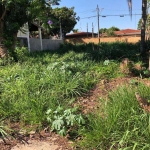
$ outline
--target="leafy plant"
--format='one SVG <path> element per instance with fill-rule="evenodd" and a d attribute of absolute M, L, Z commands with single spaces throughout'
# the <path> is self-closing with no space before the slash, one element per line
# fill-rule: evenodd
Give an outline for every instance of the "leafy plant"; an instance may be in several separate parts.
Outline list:
<path fill-rule="evenodd" d="M 48 109 L 46 113 L 47 117 L 47 120 L 51 125 L 52 130 L 57 131 L 60 135 L 64 136 L 65 134 L 66 136 L 67 130 L 68 129 L 71 127 L 78 125 L 83 125 L 85 122 L 81 114 L 75 114 L 76 110 L 76 108 L 72 109 L 71 108 L 69 109 L 64 110 L 62 106 L 61 108 L 60 106 L 54 111 L 53 111 L 50 109 Z"/>

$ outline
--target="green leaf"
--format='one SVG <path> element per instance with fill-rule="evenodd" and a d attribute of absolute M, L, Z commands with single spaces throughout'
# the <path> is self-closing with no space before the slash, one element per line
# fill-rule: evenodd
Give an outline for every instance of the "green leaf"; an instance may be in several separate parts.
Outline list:
<path fill-rule="evenodd" d="M 79 114 L 77 118 L 76 116 L 76 121 L 80 124 L 85 124 L 85 121 L 81 114 L 80 115 Z"/>
<path fill-rule="evenodd" d="M 63 107 L 59 106 L 58 106 L 55 112 L 58 113 L 62 111 L 63 109 Z"/>
<path fill-rule="evenodd" d="M 52 130 L 56 129 L 54 130 L 60 130 L 61 128 L 64 124 L 63 118 L 62 117 L 58 118 L 58 119 L 53 121 L 52 126 Z"/>
<path fill-rule="evenodd" d="M 52 120 L 48 115 L 47 120 L 49 122 L 53 121 Z"/>
<path fill-rule="evenodd" d="M 66 117 L 67 126 L 68 125 L 69 125 L 73 126 L 74 124 L 76 115 L 70 114 L 70 115 Z"/>
<path fill-rule="evenodd" d="M 51 108 L 50 110 L 49 108 L 46 113 L 48 115 L 52 112 Z"/>
<path fill-rule="evenodd" d="M 71 114 L 71 112 L 72 114 L 71 109 L 68 109 L 64 111 L 64 116 L 67 116 Z"/>
<path fill-rule="evenodd" d="M 105 60 L 103 63 L 105 65 L 107 65 L 111 62 L 109 60 Z"/>
<path fill-rule="evenodd" d="M 61 129 L 58 133 L 62 136 L 66 135 L 66 128 L 64 126 L 63 129 Z"/>

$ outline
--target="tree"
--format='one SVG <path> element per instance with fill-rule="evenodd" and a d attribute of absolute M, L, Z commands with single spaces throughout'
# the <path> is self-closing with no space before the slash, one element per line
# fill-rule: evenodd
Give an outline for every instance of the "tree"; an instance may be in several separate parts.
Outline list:
<path fill-rule="evenodd" d="M 146 19 L 146 23 L 145 28 L 147 29 L 150 25 L 150 14 L 148 14 Z M 142 20 L 141 17 L 138 22 L 137 29 L 140 30 L 141 30 L 141 26 Z"/>
<path fill-rule="evenodd" d="M 13 45 L 15 37 L 15 35 L 22 24 L 23 23 L 24 25 L 24 21 L 28 18 L 26 17 L 27 15 L 23 11 L 28 5 L 28 0 L 22 0 L 21 2 L 18 0 L 13 0 L 15 1 L 9 0 L 0 0 L 0 44 L 6 44 L 7 46 L 9 45 Z M 5 48 L 4 47 L 0 47 L 1 55 L 4 56 L 5 56 L 7 52 Z M 21 11 L 22 15 L 23 16 L 19 17 L 20 16 L 20 12 Z M 6 40 L 11 39 L 9 42 Z"/>
<path fill-rule="evenodd" d="M 45 9 L 45 8 L 49 7 L 53 4 L 59 4 L 57 3 L 61 0 L 0 0 L 0 44 L 5 44 L 7 47 L 9 44 L 9 49 L 11 46 L 11 51 L 14 52 L 14 47 L 18 31 L 22 25 L 30 20 L 34 20 L 33 19 L 38 17 L 39 19 L 42 15 L 43 14 L 39 12 L 41 11 L 42 13 Z M 0 50 L 4 49 L 2 48 L 4 47 L 0 47 Z"/>
<path fill-rule="evenodd" d="M 113 26 L 109 28 L 109 30 L 113 31 L 117 31 L 121 30 L 117 27 Z"/>
<path fill-rule="evenodd" d="M 6 1 L 4 0 L 0 0 L 0 45 L 2 43 L 3 39 L 2 35 L 3 35 L 4 22 L 4 18 L 6 14 L 7 10 L 8 9 L 11 2 L 11 0 Z"/>
<path fill-rule="evenodd" d="M 107 29 L 108 28 L 101 28 L 99 32 L 101 33 L 99 34 L 104 34 L 110 37 L 111 36 L 115 36 L 114 30 L 115 31 L 119 31 L 120 29 L 114 26 L 111 27 Z"/>
<path fill-rule="evenodd" d="M 76 12 L 74 12 L 74 7 L 69 8 L 65 7 L 61 7 L 63 8 L 58 8 L 52 9 L 51 14 L 51 16 L 55 21 L 53 25 L 52 32 L 55 34 L 59 34 L 60 30 L 60 25 L 61 23 L 62 31 L 64 34 L 65 37 L 66 33 L 67 33 L 73 30 L 74 27 L 79 19 L 80 18 L 76 16 Z"/>
<path fill-rule="evenodd" d="M 14 52 L 15 44 L 16 46 L 17 37 L 17 33 L 21 26 L 22 26 L 27 22 L 28 18 L 27 14 L 23 12 L 25 11 L 24 10 L 28 5 L 28 1 L 26 0 L 22 0 L 20 4 L 20 1 L 13 3 L 9 6 L 10 10 L 8 12 L 7 10 L 4 18 L 4 22 L 3 35 L 2 34 L 3 39 L 6 39 L 3 42 L 8 49 L 9 47 L 9 51 L 12 57 L 13 56 L 15 60 L 16 62 L 17 60 L 17 58 Z M 21 14 L 23 15 L 18 15 L 18 11 Z M 13 9 L 13 14 L 12 12 Z"/>
<path fill-rule="evenodd" d="M 99 31 L 100 34 L 107 33 L 105 32 L 109 29 L 105 28 L 101 28 Z"/>
<path fill-rule="evenodd" d="M 148 6 L 147 2 L 150 2 L 149 0 L 142 0 L 142 11 L 141 26 L 141 42 L 140 46 L 141 56 L 144 56 L 146 54 L 145 39 L 145 33 L 146 25 L 147 11 L 147 4 Z M 127 0 L 129 8 L 130 15 L 132 16 L 132 0 Z"/>
<path fill-rule="evenodd" d="M 119 31 L 120 29 L 114 26 L 110 27 L 106 32 L 108 37 L 109 36 L 115 36 L 114 30 L 115 31 Z"/>
<path fill-rule="evenodd" d="M 140 30 L 141 30 L 141 26 L 142 20 L 141 17 L 138 22 L 137 29 Z"/>
<path fill-rule="evenodd" d="M 72 29 L 73 33 L 76 33 L 80 31 L 77 29 Z"/>
<path fill-rule="evenodd" d="M 146 53 L 145 38 L 145 31 L 146 27 L 145 29 L 146 25 L 147 11 L 147 0 L 142 0 L 142 14 L 141 29 L 141 47 L 140 45 L 141 52 L 141 56 L 144 56 Z"/>

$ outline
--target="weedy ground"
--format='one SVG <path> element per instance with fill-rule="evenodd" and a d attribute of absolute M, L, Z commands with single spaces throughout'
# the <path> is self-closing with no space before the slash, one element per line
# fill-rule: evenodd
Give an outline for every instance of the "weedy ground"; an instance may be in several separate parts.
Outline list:
<path fill-rule="evenodd" d="M 136 100 L 134 93 L 138 91 L 142 96 L 149 98 L 149 87 L 134 79 L 135 76 L 142 78 L 146 77 L 147 65 L 143 63 L 143 70 L 135 70 L 127 74 L 120 71 L 120 63 L 123 58 L 129 58 L 134 65 L 141 61 L 141 59 L 138 55 L 138 44 L 117 43 L 102 43 L 99 46 L 91 44 L 73 45 L 67 43 L 62 45 L 58 51 L 52 52 L 49 51 L 33 53 L 27 53 L 25 49 L 17 48 L 16 50 L 19 59 L 18 63 L 13 62 L 13 59 L 1 61 L 0 72 L 0 112 L 1 126 L 0 130 L 1 136 L 5 136 L 7 133 L 13 135 L 14 133 L 20 131 L 8 131 L 3 127 L 11 128 L 11 125 L 19 122 L 20 129 L 23 129 L 29 126 L 33 129 L 25 129 L 29 132 L 32 130 L 41 130 L 46 127 L 50 127 L 55 132 L 64 136 L 66 135 L 71 139 L 76 141 L 74 147 L 81 149 L 98 149 L 102 150 L 106 149 L 149 149 L 150 146 L 149 141 L 149 114 L 144 112 L 139 106 Z M 83 107 L 79 104 L 88 103 L 87 98 L 85 102 L 77 103 L 79 98 L 84 97 L 99 83 L 103 83 L 98 88 L 103 90 L 103 92 L 107 92 L 107 97 L 103 98 L 100 94 L 95 104 L 97 109 L 93 112 L 91 111 L 83 113 Z M 118 78 L 130 78 L 128 86 L 123 86 L 124 84 L 121 81 L 117 88 L 111 90 L 105 85 Z M 128 69 L 132 71 L 132 67 Z"/>

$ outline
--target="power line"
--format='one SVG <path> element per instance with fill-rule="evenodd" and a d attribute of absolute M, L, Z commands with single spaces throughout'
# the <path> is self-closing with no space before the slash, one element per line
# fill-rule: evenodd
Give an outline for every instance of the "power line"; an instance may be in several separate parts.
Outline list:
<path fill-rule="evenodd" d="M 94 9 L 89 9 L 91 10 L 86 10 L 81 12 L 77 12 L 79 15 L 79 13 L 92 12 L 96 12 L 98 10 Z M 112 9 L 102 8 L 107 11 L 107 10 L 114 11 L 130 11 L 128 10 L 123 10 L 119 9 L 121 10 L 117 9 L 119 10 L 115 9 Z M 134 9 L 131 11 L 135 11 L 140 10 L 142 9 Z"/>
<path fill-rule="evenodd" d="M 130 14 L 122 14 L 120 15 L 100 15 L 101 17 L 114 16 L 118 16 L 122 17 L 126 16 L 130 16 Z M 141 14 L 131 14 L 136 16 L 139 15 L 143 15 Z"/>
<path fill-rule="evenodd" d="M 119 15 L 98 15 L 101 17 L 114 16 L 118 16 L 122 17 L 126 16 L 130 16 L 130 14 L 121 14 Z M 97 15 L 93 15 L 95 16 L 91 16 L 82 18 L 79 19 L 87 19 L 88 18 L 89 19 L 95 17 L 97 17 Z M 132 14 L 134 16 L 141 15 L 143 14 Z"/>
<path fill-rule="evenodd" d="M 97 15 L 93 16 L 92 16 L 81 18 L 79 19 L 83 19 L 90 18 L 97 17 Z"/>

